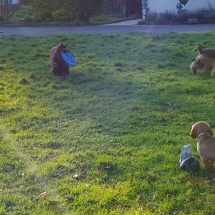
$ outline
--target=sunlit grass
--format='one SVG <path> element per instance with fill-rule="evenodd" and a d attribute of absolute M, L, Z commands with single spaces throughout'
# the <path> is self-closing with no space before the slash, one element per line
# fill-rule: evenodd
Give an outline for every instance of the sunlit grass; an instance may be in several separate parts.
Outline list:
<path fill-rule="evenodd" d="M 202 44 L 206 47 L 214 47 L 214 33 L 178 34 L 134 34 L 98 35 L 56 35 L 45 37 L 24 37 L 20 36 L 0 37 L 1 50 L 0 55 L 0 114 L 1 118 L 0 131 L 0 214 L 138 214 L 211 214 L 215 211 L 214 202 L 214 173 L 201 170 L 197 173 L 182 172 L 178 166 L 181 147 L 186 144 L 192 144 L 194 157 L 198 157 L 196 150 L 196 142 L 190 139 L 189 134 L 192 123 L 199 120 L 205 120 L 214 127 L 214 76 L 205 76 L 201 71 L 194 77 L 189 70 L 189 65 L 197 54 L 197 45 Z M 54 77 L 50 71 L 49 52 L 52 46 L 61 42 L 67 42 L 78 63 L 75 68 L 71 68 L 70 75 L 66 77 Z"/>

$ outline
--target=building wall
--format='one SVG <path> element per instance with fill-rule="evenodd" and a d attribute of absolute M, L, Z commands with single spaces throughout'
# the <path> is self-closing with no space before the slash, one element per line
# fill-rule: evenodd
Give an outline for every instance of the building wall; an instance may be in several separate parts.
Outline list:
<path fill-rule="evenodd" d="M 19 0 L 12 0 L 12 4 L 16 4 L 19 3 Z"/>
<path fill-rule="evenodd" d="M 177 12 L 176 6 L 179 1 L 180 0 L 148 0 L 148 7 L 151 13 L 152 12 L 168 12 Z M 212 5 L 215 9 L 215 0 L 189 0 L 187 4 L 183 8 L 188 10 L 191 11 L 195 11 L 204 8 L 208 8 L 209 5 Z"/>

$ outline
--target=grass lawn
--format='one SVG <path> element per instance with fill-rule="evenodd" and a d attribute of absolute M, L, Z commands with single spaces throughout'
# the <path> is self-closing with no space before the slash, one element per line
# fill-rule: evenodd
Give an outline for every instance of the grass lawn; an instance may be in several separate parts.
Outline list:
<path fill-rule="evenodd" d="M 197 173 L 181 171 L 178 164 L 182 145 L 191 144 L 194 156 L 199 158 L 196 151 L 196 141 L 191 139 L 189 135 L 192 123 L 201 120 L 207 121 L 215 129 L 214 115 L 215 93 L 214 76 L 205 76 L 202 71 L 193 76 L 189 70 L 189 65 L 196 57 L 198 44 L 208 47 L 215 47 L 215 33 L 159 34 L 133 34 L 93 35 L 55 35 L 44 37 L 28 37 L 18 36 L 0 37 L 0 144 L 0 214 L 41 215 L 69 215 L 96 214 L 101 215 L 138 214 L 175 214 L 210 215 L 215 213 L 215 172 L 207 172 L 202 169 Z M 60 42 L 68 42 L 71 51 L 77 59 L 78 65 L 72 69 L 68 77 L 56 77 L 51 74 L 50 69 L 49 51 L 53 45 L 57 45 Z"/>

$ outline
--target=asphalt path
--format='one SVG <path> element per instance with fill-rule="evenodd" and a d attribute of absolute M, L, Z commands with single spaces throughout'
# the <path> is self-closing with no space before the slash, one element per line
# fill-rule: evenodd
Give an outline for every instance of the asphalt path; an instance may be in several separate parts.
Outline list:
<path fill-rule="evenodd" d="M 72 27 L 64 26 L 57 27 L 53 26 L 33 27 L 0 27 L 0 36 L 18 35 L 31 36 L 39 36 L 55 34 L 103 34 L 124 33 L 134 32 L 149 33 L 165 33 L 174 32 L 178 33 L 191 32 L 198 32 L 215 31 L 215 24 L 205 24 L 183 25 L 138 25 L 108 24 L 109 25 L 92 26 Z"/>

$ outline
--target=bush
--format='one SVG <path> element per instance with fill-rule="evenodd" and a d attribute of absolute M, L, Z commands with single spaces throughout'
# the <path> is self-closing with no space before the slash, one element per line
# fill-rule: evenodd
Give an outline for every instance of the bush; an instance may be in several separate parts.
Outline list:
<path fill-rule="evenodd" d="M 103 0 L 60 0 L 62 1 L 56 0 L 33 0 L 32 5 L 32 6 L 34 13 L 36 19 L 40 21 L 44 20 L 49 19 L 52 21 L 56 20 L 58 21 L 62 20 L 63 21 L 73 21 L 74 19 L 88 21 L 90 17 L 97 15 L 98 15 L 102 12 L 103 6 Z M 73 12 L 71 11 L 75 11 L 75 13 Z M 63 15 L 63 17 L 59 16 Z"/>
<path fill-rule="evenodd" d="M 36 20 L 40 22 L 49 21 L 53 20 L 52 11 L 53 11 L 55 7 L 53 3 L 52 5 L 52 0 L 33 0 L 32 5 L 32 9 L 33 15 Z"/>
<path fill-rule="evenodd" d="M 0 1 L 0 22 L 3 22 L 9 20 L 13 15 L 16 11 L 18 11 L 23 3 L 22 1 L 17 1 L 17 4 L 12 4 L 14 3 L 10 0 L 3 0 L 5 1 Z"/>
<path fill-rule="evenodd" d="M 53 13 L 53 19 L 54 21 L 63 22 L 67 22 L 75 20 L 75 14 L 70 11 L 63 9 L 59 9 L 61 10 L 58 10 L 54 12 Z"/>
<path fill-rule="evenodd" d="M 183 9 L 176 17 L 175 21 L 179 23 L 186 23 L 188 20 L 190 16 L 187 10 Z"/>
<path fill-rule="evenodd" d="M 165 13 L 149 13 L 147 16 L 146 22 L 150 22 L 159 24 L 172 23 L 186 23 L 188 21 L 189 15 L 188 11 L 184 10 L 179 14 L 171 13 L 166 11 Z"/>

